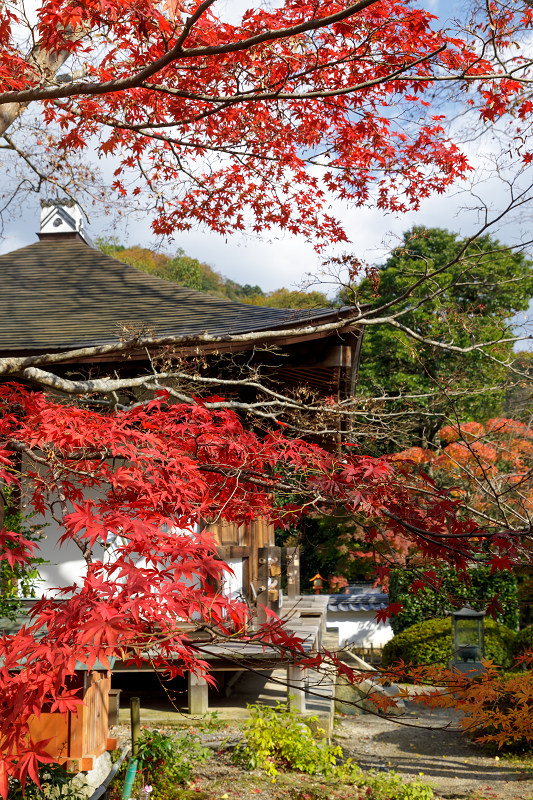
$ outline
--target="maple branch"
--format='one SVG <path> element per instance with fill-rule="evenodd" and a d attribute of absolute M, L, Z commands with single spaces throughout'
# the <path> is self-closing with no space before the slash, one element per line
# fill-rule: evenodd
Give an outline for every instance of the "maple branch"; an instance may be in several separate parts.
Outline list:
<path fill-rule="evenodd" d="M 6 448 L 11 451 L 27 455 L 35 463 L 46 466 L 48 469 L 50 466 L 50 461 L 42 456 L 38 456 L 33 449 L 14 439 L 8 439 L 6 443 Z"/>
<path fill-rule="evenodd" d="M 384 83 L 397 78 L 413 67 L 425 62 L 447 49 L 445 44 L 430 53 L 404 65 L 396 70 L 386 75 L 346 87 L 329 90 L 319 90 L 307 92 L 285 93 L 274 89 L 268 92 L 254 93 L 254 89 L 235 96 L 213 96 L 190 93 L 156 84 L 146 84 L 143 88 L 156 91 L 185 99 L 190 99 L 221 104 L 225 107 L 236 104 L 269 100 L 301 100 L 334 97 L 352 93 Z M 148 123 L 137 125 L 128 125 L 124 123 L 117 123 L 116 127 L 132 130 L 142 130 L 146 127 L 152 129 L 182 125 L 187 125 L 213 113 L 217 113 L 222 109 L 216 108 L 197 117 L 171 122 L 154 124 Z M 431 77 L 429 76 L 424 80 L 431 81 Z"/>
<path fill-rule="evenodd" d="M 49 471 L 52 466 L 51 460 L 43 456 L 39 456 L 32 448 L 17 440 L 11 438 L 6 441 L 6 449 L 15 452 L 21 453 L 34 463 L 46 467 Z M 60 525 L 68 513 L 67 499 L 59 474 L 58 470 L 53 470 L 54 482 L 57 489 L 58 497 L 58 502 L 61 508 L 62 514 L 62 519 L 56 519 L 54 514 L 54 518 Z M 88 542 L 83 540 L 80 536 L 72 534 L 71 537 L 81 552 L 87 564 L 92 563 L 92 551 Z M 50 506 L 50 510 L 54 513 Z"/>
<path fill-rule="evenodd" d="M 416 341 L 434 346 L 440 349 L 464 355 L 474 352 L 482 351 L 486 348 L 492 347 L 496 345 L 509 344 L 524 341 L 528 341 L 533 339 L 533 334 L 522 336 L 516 336 L 505 338 L 499 338 L 486 342 L 473 344 L 469 346 L 459 346 L 433 339 L 418 333 L 412 329 L 398 321 L 396 317 L 409 312 L 407 310 L 389 318 L 365 319 L 364 316 L 361 320 L 361 324 L 368 325 L 377 325 L 385 323 L 400 330 Z"/>
<path fill-rule="evenodd" d="M 379 315 L 390 308 L 407 299 L 421 286 L 427 283 L 431 283 L 435 278 L 448 271 L 455 265 L 460 264 L 465 257 L 470 247 L 491 228 L 500 222 L 512 210 L 530 200 L 525 189 L 519 202 L 515 197 L 511 199 L 504 210 L 491 220 L 486 221 L 479 230 L 464 239 L 456 255 L 440 267 L 424 273 L 401 293 L 390 300 L 367 313 L 372 313 Z M 398 316 L 410 313 L 420 307 L 429 300 L 434 299 L 446 292 L 451 286 L 456 285 L 456 278 L 454 280 L 419 299 L 416 304 L 405 309 L 401 309 L 394 317 L 381 317 L 376 323 L 389 320 Z M 493 252 L 508 252 L 518 249 L 510 246 Z M 520 251 L 525 245 L 532 244 L 533 239 L 519 246 Z M 365 325 L 372 324 L 369 320 L 365 318 Z M 468 264 L 462 274 L 468 271 Z"/>
<path fill-rule="evenodd" d="M 334 322 L 315 325 L 302 325 L 267 331 L 256 331 L 244 334 L 233 334 L 213 335 L 206 332 L 201 334 L 158 337 L 142 336 L 123 341 L 100 345 L 91 345 L 68 351 L 21 357 L 9 356 L 0 358 L 0 375 L 8 376 L 18 374 L 22 375 L 23 370 L 41 365 L 60 364 L 75 360 L 104 355 L 127 353 L 137 349 L 157 348 L 175 345 L 189 345 L 193 347 L 200 344 L 238 344 L 258 342 L 267 342 L 279 339 L 280 335 L 289 338 L 317 333 L 349 330 L 359 322 L 360 311 L 349 307 L 336 309 L 338 319 Z M 38 372 L 28 374 L 28 379 L 35 379 L 39 381 L 41 377 Z"/>
<path fill-rule="evenodd" d="M 57 87 L 37 87 L 25 90 L 0 93 L 0 105 L 28 103 L 34 101 L 58 99 L 76 96 L 92 96 L 115 93 L 139 87 L 145 81 L 175 61 L 186 58 L 195 58 L 200 59 L 206 56 L 218 55 L 241 52 L 266 42 L 289 38 L 311 31 L 330 26 L 354 15 L 375 4 L 379 0 L 364 0 L 351 4 L 344 10 L 328 16 L 309 20 L 292 26 L 258 34 L 236 42 L 218 45 L 199 47 L 187 49 L 183 46 L 194 24 L 216 0 L 205 0 L 185 24 L 183 34 L 168 52 L 131 76 L 96 83 L 80 82 Z"/>
<path fill-rule="evenodd" d="M 463 502 L 459 502 L 458 507 L 467 511 L 483 520 L 492 524 L 497 525 L 501 528 L 502 520 L 496 517 L 491 516 L 477 509 L 473 506 Z M 432 497 L 434 496 L 434 492 L 422 488 L 415 484 L 407 484 L 407 487 L 415 493 Z M 511 529 L 512 532 L 516 532 L 518 534 L 524 532 L 521 530 L 514 531 Z"/>
<path fill-rule="evenodd" d="M 58 495 L 58 502 L 59 502 L 62 514 L 62 522 L 69 513 L 67 503 L 67 498 L 58 470 L 53 470 L 54 480 Z M 78 546 L 87 565 L 91 564 L 93 558 L 92 549 L 88 540 L 85 540 L 80 536 L 71 532 L 69 538 Z"/>
<path fill-rule="evenodd" d="M 30 158 L 21 148 L 16 145 L 12 137 L 5 133 L 4 132 L 3 138 L 8 144 L 10 149 L 18 154 L 22 160 L 26 163 L 39 179 L 39 190 L 43 183 L 49 183 L 62 191 L 66 196 L 72 200 L 77 201 L 77 197 L 72 192 L 67 184 L 56 179 L 53 176 L 45 174 Z"/>
<path fill-rule="evenodd" d="M 34 45 L 27 58 L 27 66 L 39 76 L 52 78 L 70 56 L 70 50 L 62 50 L 58 52 L 52 52 L 44 50 L 37 44 Z M 5 131 L 13 124 L 29 104 L 30 100 L 25 100 L 16 96 L 16 92 L 11 92 L 12 97 L 3 101 L 0 93 L 0 136 L 4 135 Z M 75 41 L 84 35 L 84 31 L 71 31 L 71 41 Z"/>

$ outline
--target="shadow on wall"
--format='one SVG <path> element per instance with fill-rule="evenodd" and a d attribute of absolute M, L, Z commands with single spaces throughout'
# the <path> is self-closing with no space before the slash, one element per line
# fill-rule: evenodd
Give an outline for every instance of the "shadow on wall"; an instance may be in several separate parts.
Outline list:
<path fill-rule="evenodd" d="M 357 611 L 338 613 L 331 612 L 328 608 L 327 623 L 327 629 L 338 630 L 340 648 L 350 644 L 357 647 L 368 647 L 373 646 L 379 648 L 383 647 L 394 635 L 390 623 L 376 622 L 376 615 L 375 611 L 367 612 Z"/>

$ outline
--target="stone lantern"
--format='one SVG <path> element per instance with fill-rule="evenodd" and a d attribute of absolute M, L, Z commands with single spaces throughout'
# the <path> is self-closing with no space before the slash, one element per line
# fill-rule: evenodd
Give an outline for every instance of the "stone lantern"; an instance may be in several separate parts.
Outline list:
<path fill-rule="evenodd" d="M 323 587 L 324 580 L 321 575 L 318 573 L 309 580 L 315 590 L 315 594 L 320 594 L 320 592 Z"/>
<path fill-rule="evenodd" d="M 449 666 L 461 672 L 484 671 L 482 660 L 485 654 L 484 649 L 484 611 L 477 611 L 465 605 L 461 610 L 451 612 L 452 622 L 453 656 Z"/>

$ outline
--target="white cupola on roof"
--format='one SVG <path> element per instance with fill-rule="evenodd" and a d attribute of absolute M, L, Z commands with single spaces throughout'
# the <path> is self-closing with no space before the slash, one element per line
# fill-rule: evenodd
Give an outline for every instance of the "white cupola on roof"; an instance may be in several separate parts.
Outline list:
<path fill-rule="evenodd" d="M 65 199 L 61 200 L 41 200 L 40 238 L 42 239 L 57 235 L 73 237 L 77 234 L 81 237 L 89 244 L 91 243 L 84 229 L 84 216 L 82 210 L 74 200 Z"/>

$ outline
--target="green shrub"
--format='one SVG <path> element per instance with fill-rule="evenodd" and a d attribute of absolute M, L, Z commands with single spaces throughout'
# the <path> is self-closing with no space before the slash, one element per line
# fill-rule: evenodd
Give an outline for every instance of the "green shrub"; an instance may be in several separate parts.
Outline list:
<path fill-rule="evenodd" d="M 180 788 L 189 783 L 193 775 L 195 763 L 204 762 L 210 754 L 210 749 L 202 746 L 197 735 L 192 731 L 175 736 L 162 730 L 144 730 L 140 736 L 138 754 L 139 768 L 142 774 L 144 783 L 152 785 L 154 790 L 153 799 L 162 798 L 169 800 L 180 796 Z"/>
<path fill-rule="evenodd" d="M 475 610 L 483 610 L 491 599 L 497 594 L 501 610 L 496 617 L 496 621 L 516 631 L 519 616 L 517 580 L 511 572 L 499 572 L 491 575 L 488 566 L 478 566 L 468 571 L 469 582 L 460 581 L 457 574 L 452 568 L 443 569 L 438 572 L 438 577 L 442 582 L 437 590 L 425 588 L 415 594 L 411 589 L 412 575 L 402 570 L 394 570 L 391 574 L 389 589 L 389 601 L 402 604 L 402 611 L 390 620 L 395 635 L 416 624 L 431 619 L 446 617 L 453 602 L 471 605 Z"/>
<path fill-rule="evenodd" d="M 367 800 L 433 800 L 434 794 L 430 785 L 417 779 L 413 782 L 406 782 L 404 776 L 394 772 L 366 773 L 361 771 L 356 780 L 356 785 L 365 790 Z"/>
<path fill-rule="evenodd" d="M 401 660 L 416 666 L 430 664 L 446 667 L 452 655 L 452 628 L 450 618 L 426 621 L 412 626 L 396 636 L 384 646 L 382 657 L 382 664 L 386 668 Z M 485 657 L 505 669 L 509 669 L 512 662 L 511 650 L 516 634 L 504 625 L 499 625 L 491 619 L 485 619 Z"/>
<path fill-rule="evenodd" d="M 23 791 L 19 781 L 9 777 L 8 796 L 9 800 L 86 800 L 87 794 L 76 775 L 68 772 L 58 764 L 49 764 L 40 766 L 39 771 L 40 788 L 30 778 L 26 784 Z"/>
<path fill-rule="evenodd" d="M 515 637 L 512 647 L 512 654 L 513 658 L 516 658 L 529 650 L 533 651 L 533 625 L 529 625 L 518 632 Z"/>
<path fill-rule="evenodd" d="M 318 773 L 328 777 L 334 774 L 338 759 L 342 757 L 341 747 L 333 747 L 324 740 L 316 740 L 311 730 L 302 720 L 301 716 L 293 710 L 288 711 L 281 705 L 275 708 L 259 705 L 249 705 L 250 716 L 246 723 L 244 739 L 233 751 L 233 761 L 249 770 L 260 768 L 273 777 L 278 774 L 278 768 L 295 770 L 313 775 Z M 309 719 L 316 721 L 316 717 Z"/>
<path fill-rule="evenodd" d="M 250 717 L 246 724 L 244 740 L 234 749 L 233 761 L 247 769 L 261 768 L 275 779 L 280 769 L 289 769 L 335 779 L 335 784 L 342 782 L 357 786 L 368 800 L 433 800 L 433 790 L 428 784 L 417 781 L 407 784 L 403 777 L 391 771 L 385 773 L 365 772 L 350 760 L 343 762 L 341 748 L 328 745 L 325 740 L 317 741 L 301 716 L 295 711 L 288 711 L 281 705 L 275 708 L 258 705 L 249 705 Z M 293 800 L 335 800 L 339 796 L 330 788 L 325 792 L 307 787 L 303 790 L 295 790 L 291 793 Z M 307 721 L 316 721 L 317 717 L 310 717 Z"/>
<path fill-rule="evenodd" d="M 138 770 L 132 793 L 132 798 L 146 785 L 150 785 L 153 791 L 152 800 L 181 800 L 183 796 L 183 787 L 189 783 L 193 775 L 195 764 L 206 760 L 210 754 L 209 748 L 203 747 L 193 730 L 177 736 L 160 729 L 144 729 L 139 739 L 138 760 Z M 117 780 L 112 783 L 110 794 L 111 800 L 118 800 L 121 795 L 128 762 L 124 762 L 119 771 Z"/>

